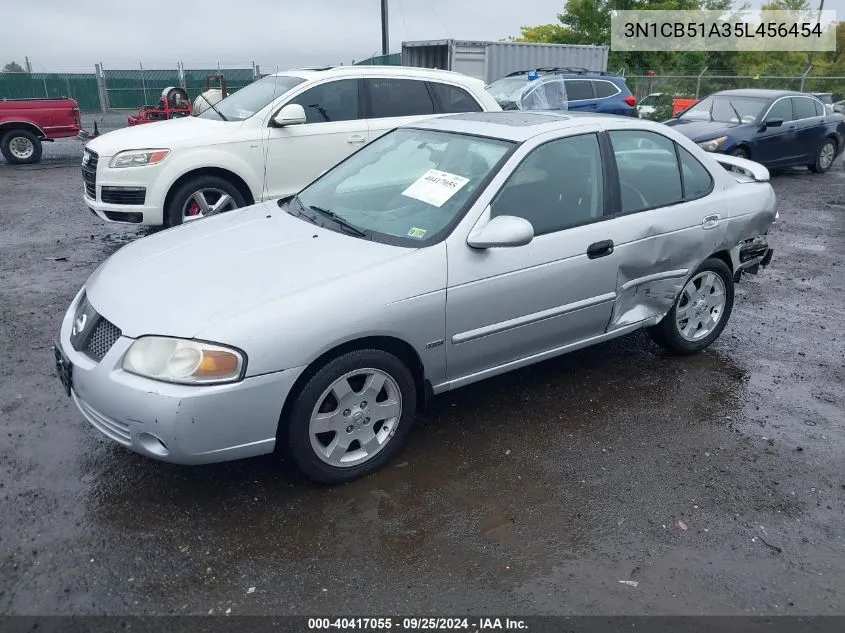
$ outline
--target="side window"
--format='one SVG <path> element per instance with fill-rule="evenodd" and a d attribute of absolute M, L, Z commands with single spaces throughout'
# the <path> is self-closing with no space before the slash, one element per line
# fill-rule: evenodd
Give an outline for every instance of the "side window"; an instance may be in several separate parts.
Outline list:
<path fill-rule="evenodd" d="M 491 205 L 491 216 L 511 215 L 527 219 L 534 228 L 535 235 L 547 234 L 600 218 L 603 211 L 603 172 L 598 141 L 596 134 L 585 134 L 549 142 L 537 148 L 522 161 L 499 192 Z"/>
<path fill-rule="evenodd" d="M 785 122 L 793 120 L 792 103 L 792 99 L 784 98 L 776 102 L 769 112 L 766 118 L 769 119 L 781 119 Z"/>
<path fill-rule="evenodd" d="M 440 105 L 439 112 L 446 113 L 479 112 L 483 110 L 475 99 L 465 90 L 459 87 L 440 83 L 432 82 L 428 84 Z"/>
<path fill-rule="evenodd" d="M 306 123 L 334 122 L 359 119 L 358 79 L 344 79 L 316 86 L 289 101 L 288 104 L 299 104 L 304 108 L 306 115 Z"/>
<path fill-rule="evenodd" d="M 613 96 L 619 93 L 620 91 L 615 85 L 608 81 L 601 80 L 601 81 L 593 81 L 593 86 L 596 98 L 605 98 Z"/>
<path fill-rule="evenodd" d="M 816 112 L 816 116 L 823 116 L 826 114 L 824 105 L 817 101 L 814 101 L 815 110 Z"/>
<path fill-rule="evenodd" d="M 640 130 L 609 132 L 619 175 L 622 211 L 626 213 L 672 204 L 683 200 L 680 171 L 673 141 L 657 133 Z"/>
<path fill-rule="evenodd" d="M 677 146 L 682 172 L 684 195 L 684 200 L 693 200 L 705 196 L 711 191 L 713 184 L 712 177 L 708 170 L 691 154 L 681 146 Z"/>
<path fill-rule="evenodd" d="M 814 101 L 808 98 L 797 97 L 792 99 L 795 118 L 797 120 L 811 118 L 816 116 Z"/>
<path fill-rule="evenodd" d="M 369 118 L 399 117 L 417 115 L 434 114 L 434 107 L 425 82 L 417 80 L 382 78 L 364 79 L 369 96 L 370 111 Z"/>
<path fill-rule="evenodd" d="M 587 100 L 594 98 L 592 82 L 588 80 L 566 80 L 565 84 L 567 97 L 568 101 Z"/>

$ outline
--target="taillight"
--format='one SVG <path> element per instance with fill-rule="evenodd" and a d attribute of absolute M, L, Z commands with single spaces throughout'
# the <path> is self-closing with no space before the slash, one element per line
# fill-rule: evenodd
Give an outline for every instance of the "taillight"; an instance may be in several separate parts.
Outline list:
<path fill-rule="evenodd" d="M 76 107 L 72 109 L 72 110 L 73 119 L 77 126 L 81 127 L 81 119 L 80 108 Z"/>
<path fill-rule="evenodd" d="M 632 95 L 624 98 L 625 103 L 630 106 L 632 107 L 636 106 L 636 98 Z"/>

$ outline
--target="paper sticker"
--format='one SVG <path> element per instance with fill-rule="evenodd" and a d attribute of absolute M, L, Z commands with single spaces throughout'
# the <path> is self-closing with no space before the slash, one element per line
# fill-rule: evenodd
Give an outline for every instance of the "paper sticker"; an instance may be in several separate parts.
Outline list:
<path fill-rule="evenodd" d="M 461 176 L 438 170 L 430 169 L 403 191 L 402 195 L 425 202 L 436 207 L 440 207 L 459 191 L 462 187 L 468 183 L 469 179 Z"/>
<path fill-rule="evenodd" d="M 422 239 L 427 232 L 427 229 L 423 229 L 414 227 L 409 230 L 407 236 Z"/>

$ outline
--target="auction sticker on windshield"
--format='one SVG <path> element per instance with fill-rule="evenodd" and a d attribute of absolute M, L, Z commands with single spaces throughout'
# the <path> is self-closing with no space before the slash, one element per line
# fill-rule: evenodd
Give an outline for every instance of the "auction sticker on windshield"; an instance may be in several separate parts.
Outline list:
<path fill-rule="evenodd" d="M 468 178 L 435 169 L 430 169 L 403 191 L 402 195 L 416 199 L 439 208 L 444 204 L 469 182 Z"/>

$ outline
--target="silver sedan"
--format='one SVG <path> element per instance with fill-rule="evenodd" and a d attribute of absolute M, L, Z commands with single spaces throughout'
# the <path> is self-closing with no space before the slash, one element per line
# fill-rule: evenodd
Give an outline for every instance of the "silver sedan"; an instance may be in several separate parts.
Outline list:
<path fill-rule="evenodd" d="M 394 130 L 353 154 L 291 198 L 251 206 L 159 233 L 122 248 L 94 272 L 66 312 L 55 351 L 57 368 L 66 390 L 90 424 L 114 441 L 148 457 L 184 464 L 215 462 L 285 451 L 311 479 L 341 483 L 375 471 L 397 453 L 423 403 L 433 395 L 644 328 L 663 346 L 684 355 L 709 347 L 726 326 L 734 303 L 734 284 L 744 273 L 757 273 L 772 257 L 765 237 L 776 217 L 775 198 L 765 167 L 740 158 L 709 154 L 667 126 L 625 117 L 521 112 L 448 115 Z"/>

